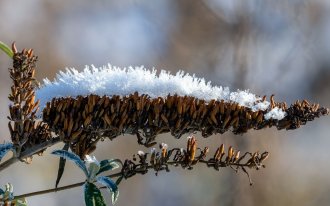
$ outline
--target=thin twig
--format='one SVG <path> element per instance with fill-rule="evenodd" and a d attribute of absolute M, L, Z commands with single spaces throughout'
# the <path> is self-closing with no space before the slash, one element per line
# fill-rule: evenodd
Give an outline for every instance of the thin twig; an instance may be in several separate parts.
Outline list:
<path fill-rule="evenodd" d="M 81 186 L 86 182 L 84 181 L 85 182 L 81 182 L 73 184 L 51 189 L 38 191 L 36 192 L 28 193 L 16 196 L 15 195 L 15 199 L 25 198 L 29 197 L 34 196 L 45 194 L 53 192 L 58 192 L 60 191 L 69 189 Z M 113 178 L 118 177 L 122 175 L 122 172 L 118 172 L 120 173 L 111 174 L 113 175 L 109 175 L 106 177 Z"/>
<path fill-rule="evenodd" d="M 84 181 L 85 182 L 81 182 L 73 184 L 51 189 L 43 190 L 30 193 L 23 194 L 21 195 L 15 196 L 15 199 L 25 198 L 35 196 L 49 193 L 62 191 L 65 190 L 70 189 L 81 186 L 86 182 Z M 121 170 L 121 172 L 109 175 L 106 177 L 113 178 L 123 176 L 123 172 Z M 175 165 L 180 164 L 180 161 L 170 161 L 172 162 L 167 162 L 168 165 Z M 243 167 L 247 166 L 246 164 L 230 163 L 230 165 L 233 165 Z M 151 165 L 150 165 L 149 165 L 145 168 L 147 169 L 151 169 L 155 167 Z M 202 163 L 206 164 L 209 162 L 203 160 L 199 162 Z M 219 167 L 226 167 L 226 165 L 219 165 Z M 137 164 L 137 166 L 140 165 L 142 164 Z M 102 189 L 106 187 L 101 187 Z M 137 172 L 136 174 L 138 174 Z"/>

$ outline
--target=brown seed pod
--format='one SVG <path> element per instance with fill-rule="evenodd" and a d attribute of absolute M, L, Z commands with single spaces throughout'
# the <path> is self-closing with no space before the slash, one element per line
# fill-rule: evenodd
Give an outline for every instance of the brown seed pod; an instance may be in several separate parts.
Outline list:
<path fill-rule="evenodd" d="M 164 158 L 166 157 L 168 147 L 167 144 L 163 143 L 161 144 L 162 156 L 161 154 L 162 158 Z"/>
<path fill-rule="evenodd" d="M 87 127 L 91 122 L 93 116 L 91 115 L 89 115 L 84 121 L 83 125 L 85 126 L 83 127 Z"/>
<path fill-rule="evenodd" d="M 12 44 L 12 50 L 15 55 L 17 52 L 18 52 L 14 41 Z"/>
<path fill-rule="evenodd" d="M 228 163 L 232 160 L 234 153 L 233 147 L 231 145 L 228 149 L 228 154 L 226 160 L 227 164 Z"/>
<path fill-rule="evenodd" d="M 270 107 L 272 110 L 275 106 L 274 95 L 273 93 L 270 97 Z"/>
<path fill-rule="evenodd" d="M 236 163 L 240 156 L 240 151 L 237 151 L 235 155 L 234 154 L 234 158 L 232 162 L 235 163 Z"/>
<path fill-rule="evenodd" d="M 193 139 L 191 144 L 190 153 L 189 159 L 191 162 L 194 161 L 197 147 L 197 142 L 196 144 L 197 141 L 196 140 L 192 138 Z"/>
<path fill-rule="evenodd" d="M 71 142 L 78 138 L 78 136 L 84 131 L 81 130 L 77 130 L 79 131 L 76 131 L 72 134 L 70 142 L 71 140 Z"/>
<path fill-rule="evenodd" d="M 72 131 L 74 123 L 74 122 L 73 118 L 68 118 L 70 119 L 68 123 L 67 136 L 71 136 Z"/>
<path fill-rule="evenodd" d="M 222 145 L 216 150 L 215 156 L 214 154 L 214 159 L 217 161 L 221 161 L 221 160 L 225 153 L 224 150 L 224 144 L 220 144 Z"/>
<path fill-rule="evenodd" d="M 263 114 L 260 110 L 256 120 L 257 122 L 258 123 L 262 123 L 263 119 Z"/>

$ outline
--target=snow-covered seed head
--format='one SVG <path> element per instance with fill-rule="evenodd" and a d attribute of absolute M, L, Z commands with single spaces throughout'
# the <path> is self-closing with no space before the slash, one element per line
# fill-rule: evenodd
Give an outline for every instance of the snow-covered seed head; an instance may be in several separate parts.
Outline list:
<path fill-rule="evenodd" d="M 182 72 L 176 75 L 172 75 L 167 72 L 162 72 L 158 77 L 155 71 L 149 71 L 142 68 L 132 68 L 125 70 L 110 66 L 102 68 L 87 68 L 81 73 L 74 69 L 60 73 L 54 83 L 46 79 L 42 88 L 36 91 L 36 99 L 41 99 L 42 116 L 43 120 L 49 127 L 49 132 L 64 133 L 64 141 L 70 142 L 72 150 L 81 156 L 88 154 L 95 148 L 94 132 L 100 130 L 112 139 L 125 132 L 134 131 L 129 134 L 142 134 L 146 139 L 142 137 L 138 138 L 138 143 L 150 147 L 157 134 L 171 131 L 172 135 L 178 138 L 187 133 L 202 132 L 202 137 L 207 137 L 213 134 L 231 131 L 235 134 L 242 134 L 251 129 L 260 129 L 275 126 L 279 129 L 295 129 L 319 116 L 329 114 L 328 110 L 313 104 L 297 102 L 286 109 L 285 103 L 275 102 L 273 94 L 269 101 L 247 91 L 230 92 L 228 88 L 212 86 L 193 76 L 185 75 Z M 191 147 L 194 138 L 192 134 L 188 138 L 188 148 Z M 95 86 L 95 81 L 89 81 L 96 78 L 99 82 Z M 114 127 L 119 129 L 112 133 Z M 134 80 L 134 84 L 126 83 Z M 79 92 L 77 92 L 77 85 L 79 85 Z M 71 113 L 75 111 L 81 115 Z M 73 120 L 72 116 L 79 116 Z M 91 130 L 84 130 L 85 126 Z M 191 89 L 186 89 L 187 85 Z M 133 121 L 132 117 L 137 117 Z M 83 144 L 85 148 L 81 148 Z"/>

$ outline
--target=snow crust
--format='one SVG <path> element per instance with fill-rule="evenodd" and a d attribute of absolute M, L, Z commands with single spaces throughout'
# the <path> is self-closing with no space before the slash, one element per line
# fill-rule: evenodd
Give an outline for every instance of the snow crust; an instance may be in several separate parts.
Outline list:
<path fill-rule="evenodd" d="M 204 78 L 198 78 L 194 75 L 190 75 L 181 71 L 173 75 L 164 70 L 160 70 L 159 76 L 156 69 L 148 70 L 143 67 L 131 67 L 123 69 L 109 65 L 99 68 L 86 66 L 84 70 L 80 72 L 73 68 L 67 68 L 65 72 L 61 71 L 57 75 L 54 82 L 44 78 L 42 87 L 36 91 L 36 98 L 40 100 L 40 109 L 43 109 L 47 102 L 51 101 L 52 98 L 67 97 L 75 97 L 79 95 L 85 96 L 92 94 L 101 96 L 105 95 L 109 96 L 116 95 L 125 96 L 133 93 L 137 91 L 140 94 L 147 94 L 152 98 L 162 97 L 165 98 L 168 94 L 186 95 L 191 96 L 208 101 L 212 99 L 237 102 L 239 105 L 251 108 L 254 111 L 265 110 L 269 108 L 270 103 L 267 101 L 260 102 L 261 98 L 251 93 L 247 90 L 243 91 L 239 90 L 231 93 L 228 87 L 216 86 L 212 86 L 210 82 L 206 82 Z M 285 117 L 285 112 L 278 108 L 274 108 L 264 116 L 266 118 L 281 119 Z"/>

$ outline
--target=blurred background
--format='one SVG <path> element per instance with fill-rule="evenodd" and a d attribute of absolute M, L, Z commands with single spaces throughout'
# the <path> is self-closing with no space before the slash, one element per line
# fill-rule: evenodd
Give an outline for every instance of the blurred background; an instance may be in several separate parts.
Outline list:
<path fill-rule="evenodd" d="M 28 0 L 0 0 L 0 40 L 8 44 L 15 41 L 19 49 L 32 47 L 39 58 L 36 77 L 41 81 L 45 78 L 53 79 L 55 74 L 66 67 L 74 67 L 81 70 L 87 65 L 103 66 L 108 63 L 122 67 L 143 65 L 148 68 L 165 69 L 173 73 L 182 70 L 211 81 L 213 85 L 229 86 L 231 90 L 247 89 L 256 94 L 269 96 L 274 93 L 276 101 L 286 101 L 290 104 L 297 99 L 308 99 L 330 108 L 330 20 L 330 1 L 324 0 L 158 0 L 151 1 L 125 0 L 118 1 L 104 0 L 93 1 L 83 0 Z M 329 118 L 325 117 L 312 122 L 295 131 L 278 131 L 274 129 L 251 131 L 241 136 L 235 136 L 230 133 L 218 135 L 203 139 L 200 134 L 196 134 L 200 146 L 208 145 L 213 152 L 220 144 L 231 145 L 243 151 L 269 151 L 271 155 L 266 168 L 259 171 L 250 171 L 254 184 L 251 188 L 246 175 L 241 172 L 237 174 L 230 169 L 224 169 L 219 172 L 198 165 L 192 172 L 173 167 L 170 173 L 161 172 L 157 178 L 151 171 L 147 175 L 134 177 L 120 184 L 120 197 L 117 205 L 192 205 L 243 205 L 247 206 L 258 205 L 267 206 L 276 205 L 330 205 L 330 188 L 329 161 L 330 157 Z M 34 157 L 32 165 L 16 164 L 0 174 L 0 186 L 10 181 L 15 187 L 15 195 L 54 187 L 59 159 L 49 155 L 50 150 L 64 146 L 60 144 L 47 150 L 43 157 Z M 130 158 L 138 150 L 149 150 L 137 144 L 136 137 L 127 135 L 119 137 L 113 141 L 106 141 L 98 144 L 98 149 L 94 154 L 99 160 L 107 158 Z M 9 141 L 9 133 L 7 129 L 8 102 L 7 97 L 11 83 L 7 68 L 11 66 L 11 60 L 1 51 L 0 56 L 0 95 L 1 99 L 0 118 L 1 131 L 0 142 Z M 81 187 L 66 191 L 28 198 L 29 205 L 84 205 Z M 68 163 L 60 185 L 66 185 L 84 180 L 83 173 L 72 164 Z M 186 137 L 177 140 L 168 135 L 163 135 L 158 138 L 159 142 L 166 142 L 170 146 L 185 147 Z"/>

